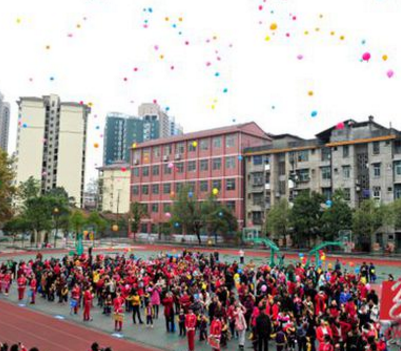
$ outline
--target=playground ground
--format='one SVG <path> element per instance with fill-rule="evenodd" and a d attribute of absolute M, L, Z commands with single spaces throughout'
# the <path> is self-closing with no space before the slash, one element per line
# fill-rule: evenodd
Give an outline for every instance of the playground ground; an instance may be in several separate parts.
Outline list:
<path fill-rule="evenodd" d="M 140 351 L 162 350 L 171 351 L 186 351 L 186 339 L 165 332 L 164 318 L 156 319 L 154 329 L 149 329 L 145 326 L 133 325 L 129 315 L 126 315 L 125 326 L 122 333 L 115 334 L 113 330 L 113 322 L 111 318 L 103 316 L 98 308 L 93 309 L 93 322 L 82 322 L 82 316 L 69 316 L 69 306 L 56 303 L 50 303 L 38 297 L 38 304 L 31 306 L 25 302 L 19 303 L 17 299 L 15 286 L 9 297 L 0 296 L 0 340 L 9 342 L 21 340 L 31 347 L 35 345 L 45 351 L 58 349 L 76 351 L 87 350 L 93 340 L 100 341 L 102 345 L 112 345 L 114 351 L 133 349 Z M 379 282 L 387 277 L 390 272 L 396 277 L 401 276 L 401 260 L 395 261 L 375 258 L 371 260 L 376 266 Z M 161 251 L 166 251 L 171 254 L 178 254 L 180 250 L 172 247 L 150 245 L 131 246 L 129 251 L 139 257 L 146 258 L 154 256 Z M 246 250 L 246 261 L 253 260 L 256 265 L 269 262 L 269 252 L 258 250 Z M 219 249 L 220 260 L 227 261 L 239 260 L 238 250 L 224 249 Z M 9 253 L 0 255 L 0 261 L 11 258 L 25 260 L 35 257 L 36 253 Z M 348 269 L 354 269 L 363 262 L 365 258 L 340 258 L 340 262 Z M 127 248 L 96 249 L 97 253 L 112 254 L 127 252 Z M 45 257 L 62 257 L 67 251 L 57 250 L 52 252 L 42 252 Z M 197 342 L 196 351 L 209 351 L 210 347 L 204 343 Z M 287 255 L 285 263 L 300 261 L 298 255 Z M 335 263 L 336 257 L 327 256 L 326 264 Z M 227 349 L 232 350 L 237 348 L 235 340 L 230 342 Z M 203 249 L 204 251 L 213 252 L 213 249 Z M 350 267 L 351 261 L 355 267 Z"/>

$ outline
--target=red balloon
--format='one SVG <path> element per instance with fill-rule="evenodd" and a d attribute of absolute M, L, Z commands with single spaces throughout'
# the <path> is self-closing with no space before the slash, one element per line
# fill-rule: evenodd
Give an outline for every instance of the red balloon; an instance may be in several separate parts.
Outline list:
<path fill-rule="evenodd" d="M 362 57 L 363 60 L 368 62 L 371 58 L 371 54 L 368 52 L 367 52 L 363 54 Z"/>

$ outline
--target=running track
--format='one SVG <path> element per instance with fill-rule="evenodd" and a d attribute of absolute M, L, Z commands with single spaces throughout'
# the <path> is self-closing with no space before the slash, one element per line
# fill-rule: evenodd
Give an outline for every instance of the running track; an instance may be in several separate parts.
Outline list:
<path fill-rule="evenodd" d="M 95 341 L 99 343 L 102 347 L 111 346 L 113 351 L 156 351 L 156 349 L 143 346 L 139 344 L 113 338 L 107 335 L 88 328 L 76 325 L 65 321 L 61 321 L 49 316 L 25 308 L 19 307 L 4 301 L 0 301 L 0 341 L 9 343 L 9 345 L 21 341 L 29 348 L 34 346 L 38 347 L 40 351 L 86 351 L 90 349 L 90 345 Z"/>

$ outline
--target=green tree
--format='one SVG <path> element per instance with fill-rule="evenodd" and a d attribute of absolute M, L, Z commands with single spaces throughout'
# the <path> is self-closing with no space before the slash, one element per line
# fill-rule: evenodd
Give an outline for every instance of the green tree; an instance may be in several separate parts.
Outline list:
<path fill-rule="evenodd" d="M 15 216 L 7 222 L 5 224 L 3 228 L 3 231 L 8 235 L 14 236 L 13 237 L 13 246 L 15 243 L 16 235 L 21 233 L 26 234 L 24 233 L 30 229 L 26 220 L 23 216 Z M 24 240 L 24 235 L 22 235 L 22 240 Z"/>
<path fill-rule="evenodd" d="M 0 150 L 0 224 L 11 218 L 13 214 L 13 211 L 11 203 L 13 197 L 16 191 L 15 187 L 11 184 L 14 178 L 13 162 L 1 148 Z"/>
<path fill-rule="evenodd" d="M 45 231 L 50 231 L 53 225 L 52 220 L 52 212 L 54 208 L 54 203 L 53 199 L 48 197 L 42 196 L 28 198 L 24 203 L 23 208 L 23 215 L 28 224 L 26 225 L 32 230 L 31 242 L 38 243 L 40 239 L 39 235 Z"/>
<path fill-rule="evenodd" d="M 31 176 L 25 182 L 21 182 L 18 187 L 17 194 L 18 192 L 18 197 L 23 201 L 24 201 L 30 198 L 37 197 L 40 195 L 40 189 L 41 191 L 40 185 L 40 181 Z"/>
<path fill-rule="evenodd" d="M 130 209 L 131 229 L 133 233 L 135 242 L 136 236 L 140 228 L 140 224 L 142 219 L 148 216 L 147 209 L 144 205 L 137 202 L 135 202 L 131 204 Z"/>
<path fill-rule="evenodd" d="M 331 206 L 326 209 L 323 214 L 322 219 L 322 237 L 326 240 L 333 240 L 338 236 L 339 231 L 344 230 L 350 230 L 352 227 L 352 211 L 348 204 L 345 200 L 343 191 L 339 190 L 333 194 L 331 202 Z"/>
<path fill-rule="evenodd" d="M 311 239 L 316 239 L 320 232 L 322 223 L 321 220 L 323 213 L 322 205 L 325 200 L 324 196 L 314 192 L 311 194 L 308 192 L 303 192 L 297 196 L 294 201 L 294 205 L 290 213 L 290 223 L 293 228 L 298 247 L 300 247 L 301 242 L 310 242 Z"/>
<path fill-rule="evenodd" d="M 277 203 L 271 208 L 267 214 L 266 219 L 266 233 L 271 234 L 277 238 L 281 238 L 279 237 L 282 236 L 283 242 L 284 247 L 286 247 L 286 236 L 290 227 L 290 215 L 291 211 L 287 199 L 280 199 L 278 203 Z"/>
<path fill-rule="evenodd" d="M 206 231 L 209 236 L 213 234 L 215 235 L 215 241 L 217 245 L 217 235 L 220 234 L 233 233 L 238 229 L 238 225 L 236 217 L 232 213 L 228 208 L 218 203 L 216 198 L 212 193 L 205 202 L 201 203 L 201 222 Z"/>
<path fill-rule="evenodd" d="M 393 224 L 396 229 L 401 229 L 401 199 L 397 199 L 392 203 L 390 209 L 389 207 L 390 216 L 388 219 L 388 220 L 392 226 Z"/>
<path fill-rule="evenodd" d="M 97 234 L 104 232 L 108 226 L 108 222 L 103 218 L 102 219 L 101 215 L 96 211 L 92 212 L 91 212 L 85 223 L 93 228 L 94 235 L 94 238 L 96 238 Z"/>
<path fill-rule="evenodd" d="M 197 236 L 200 245 L 201 243 L 200 230 L 202 222 L 201 215 L 201 205 L 198 201 L 195 195 L 190 191 L 188 187 L 183 187 L 178 193 L 174 202 L 173 203 L 171 211 L 171 218 L 170 222 L 175 225 L 177 223 L 181 225 L 184 234 L 194 231 Z"/>
<path fill-rule="evenodd" d="M 81 233 L 86 223 L 86 220 L 81 210 L 74 210 L 71 215 L 70 218 L 70 224 L 72 229 L 76 236 Z"/>
<path fill-rule="evenodd" d="M 353 231 L 358 237 L 357 243 L 359 244 L 361 249 L 365 251 L 370 251 L 371 245 L 371 239 L 374 234 L 382 225 L 386 224 L 385 222 L 389 220 L 389 208 L 385 206 L 380 204 L 373 199 L 369 199 L 362 202 L 359 208 L 355 210 L 353 215 L 352 222 Z"/>

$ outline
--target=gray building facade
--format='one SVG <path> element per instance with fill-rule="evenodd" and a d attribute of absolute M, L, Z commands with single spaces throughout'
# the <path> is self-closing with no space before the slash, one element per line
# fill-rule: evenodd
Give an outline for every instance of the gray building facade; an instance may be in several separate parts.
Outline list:
<path fill-rule="evenodd" d="M 364 199 L 372 199 L 387 204 L 401 197 L 401 133 L 393 128 L 387 128 L 377 123 L 370 117 L 368 121 L 360 122 L 350 120 L 328 129 L 316 135 L 315 139 L 308 140 L 290 134 L 272 135 L 273 141 L 268 146 L 249 148 L 245 150 L 246 164 L 246 196 L 245 201 L 247 222 L 260 229 L 264 223 L 267 211 L 282 198 L 286 198 L 291 203 L 297 195 L 304 191 L 322 193 L 328 201 L 334 192 L 339 189 L 343 191 L 346 199 L 352 208 L 357 208 Z M 401 248 L 401 231 L 384 235 L 377 232 L 376 242 L 381 246 L 393 241 L 396 246 Z"/>
<path fill-rule="evenodd" d="M 9 131 L 10 123 L 10 104 L 6 102 L 4 102 L 4 98 L 2 94 L 0 92 L 0 148 L 7 152 L 8 148 Z"/>

